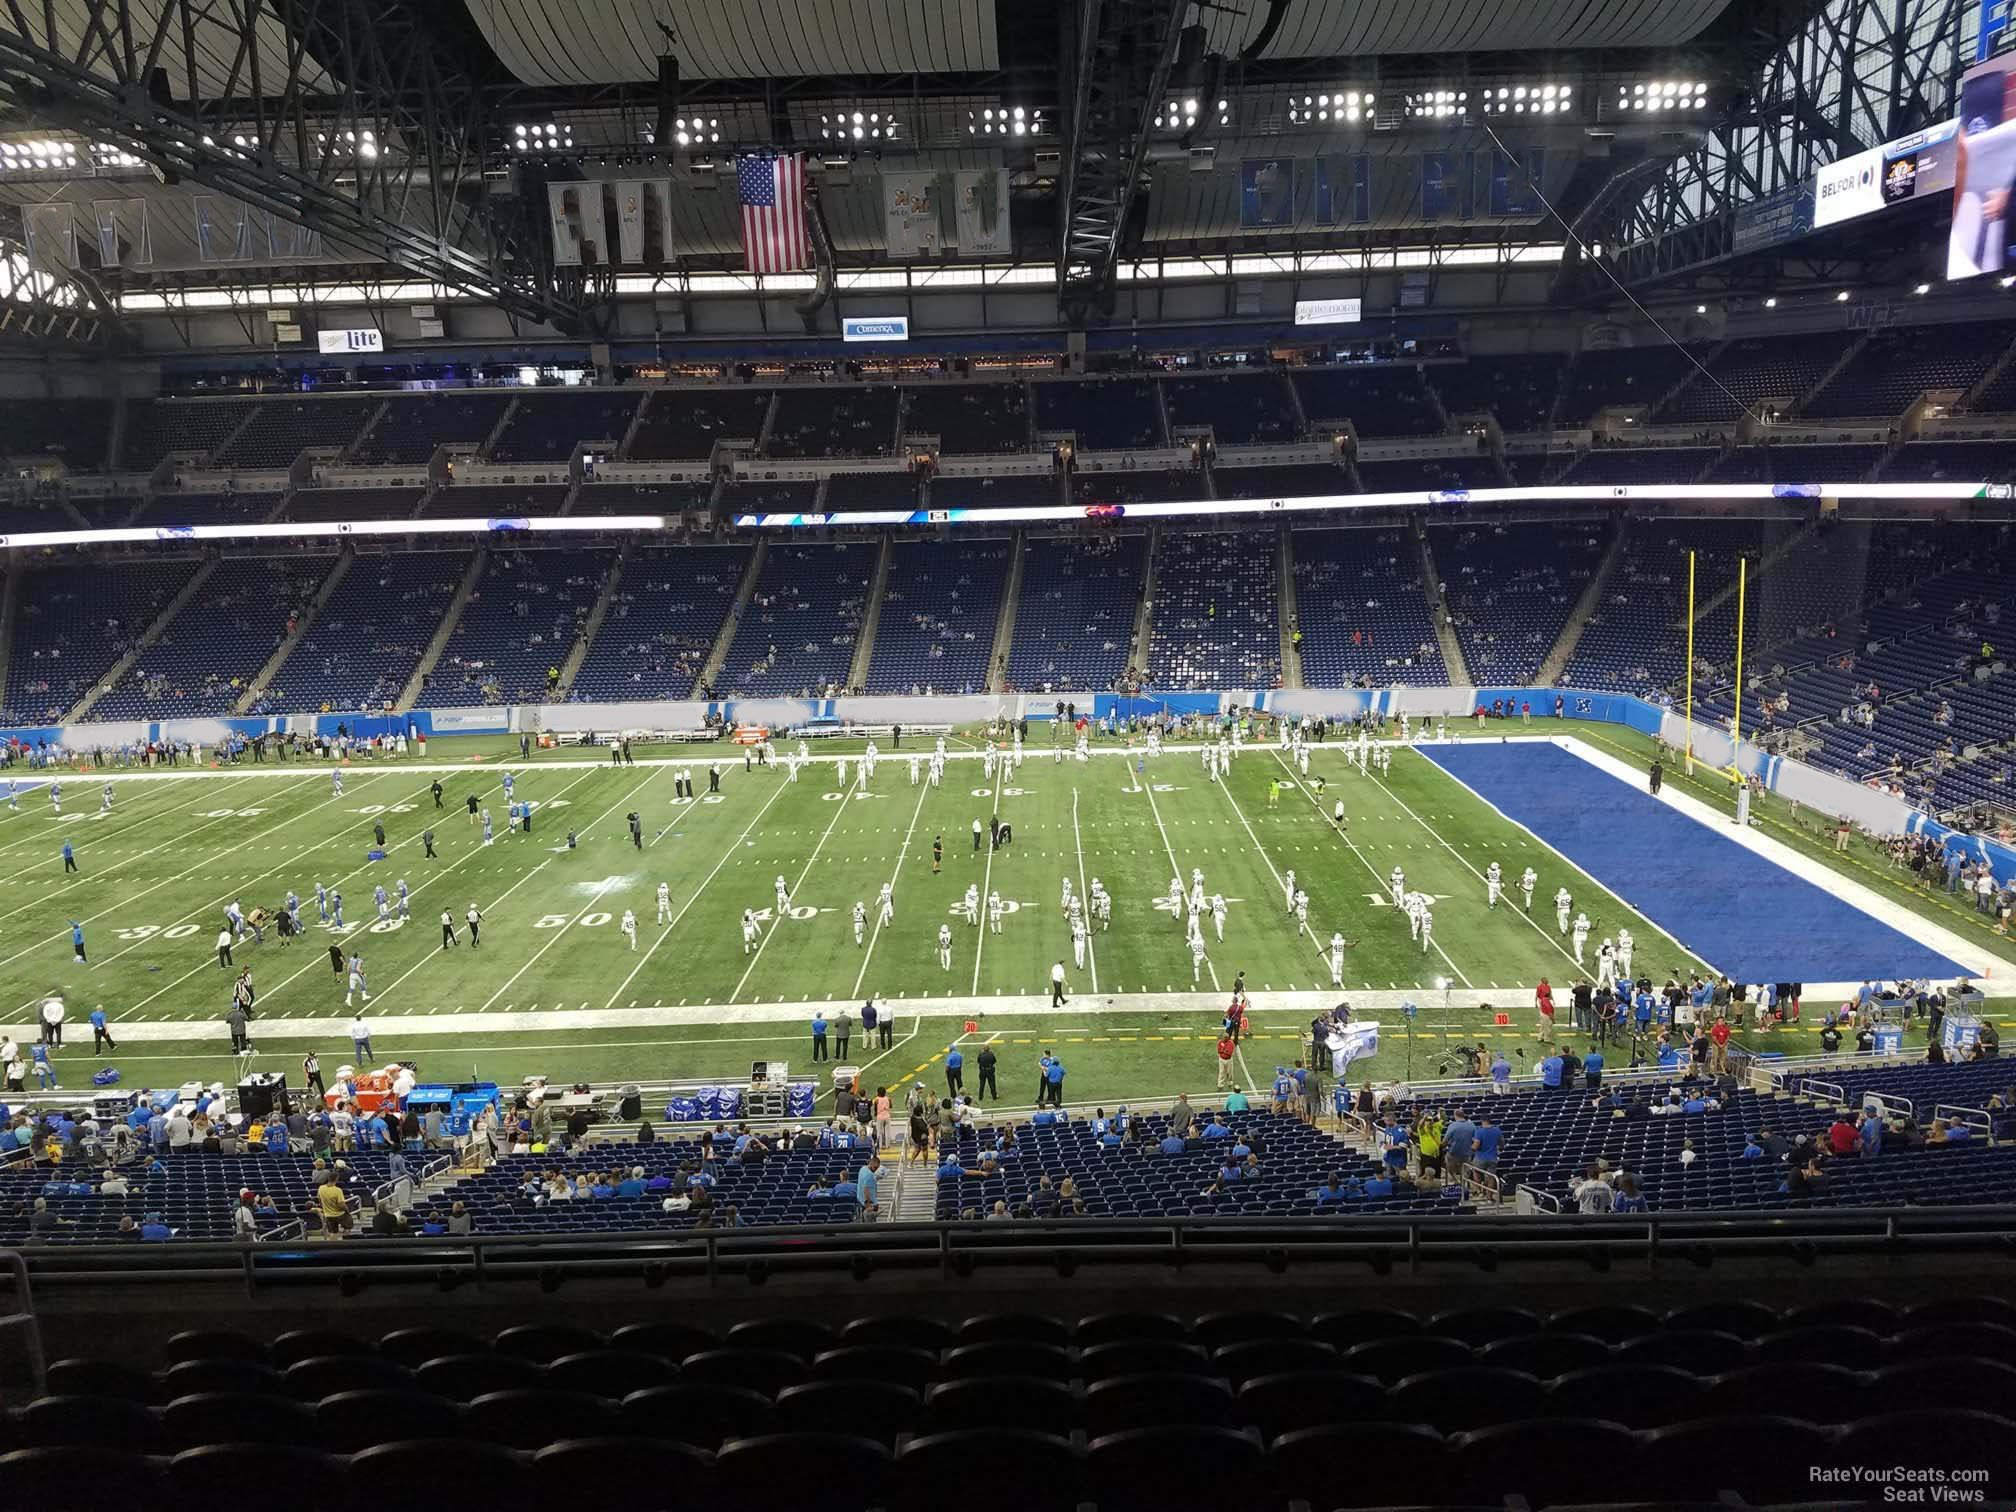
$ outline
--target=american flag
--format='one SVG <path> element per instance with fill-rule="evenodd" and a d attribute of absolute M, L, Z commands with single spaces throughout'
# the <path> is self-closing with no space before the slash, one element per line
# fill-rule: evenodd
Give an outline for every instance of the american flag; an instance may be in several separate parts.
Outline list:
<path fill-rule="evenodd" d="M 753 273 L 780 273 L 808 268 L 812 262 L 804 200 L 803 158 L 798 154 L 744 156 L 737 160 L 738 188 L 742 204 L 742 220 L 746 268 Z"/>

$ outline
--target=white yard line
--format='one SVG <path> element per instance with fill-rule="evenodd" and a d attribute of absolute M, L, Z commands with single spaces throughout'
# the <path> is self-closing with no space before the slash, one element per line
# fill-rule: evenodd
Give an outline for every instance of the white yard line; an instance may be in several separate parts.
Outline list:
<path fill-rule="evenodd" d="M 1153 782 L 1143 784 L 1148 797 L 1152 814 L 1170 860 L 1174 876 L 1181 885 L 1182 869 L 1159 814 L 1159 807 L 1155 804 Z M 1215 990 L 1221 990 L 1214 964 L 1207 954 L 1205 963 Z M 1177 920 L 1180 928 L 1184 925 L 1180 902 Z"/>
<path fill-rule="evenodd" d="M 971 990 L 974 995 L 978 995 L 981 966 L 988 929 L 986 919 L 987 900 L 991 889 L 991 868 L 996 849 L 993 843 L 992 820 L 999 812 L 1001 791 L 1006 782 L 1011 763 L 1005 753 L 997 752 L 996 776 L 991 799 L 987 839 L 988 844 L 980 890 L 980 901 L 978 913 L 978 932 Z"/>
<path fill-rule="evenodd" d="M 852 802 L 854 791 L 865 786 L 865 779 L 857 769 L 840 801 L 834 805 L 835 812 L 820 836 L 800 873 L 788 890 L 788 899 L 796 898 L 824 846 Z M 762 932 L 757 949 L 750 957 L 747 965 L 735 988 L 729 995 L 731 1001 L 738 1000 L 771 941 L 789 917 L 785 911 L 774 921 L 770 930 Z"/>
<path fill-rule="evenodd" d="M 552 931 L 552 937 L 544 942 L 481 1006 L 478 1012 L 488 1009 L 505 994 L 516 981 L 565 935 L 580 919 L 593 910 L 604 894 L 623 880 L 617 876 L 610 876 L 598 887 L 585 905 L 572 916 L 565 925 Z M 646 774 L 645 778 L 595 817 L 585 831 L 628 802 L 660 773 L 655 771 Z"/>
<path fill-rule="evenodd" d="M 548 856 L 482 908 L 483 922 L 487 923 L 490 910 L 496 907 L 551 863 L 553 858 Z M 422 967 L 438 959 L 444 952 L 436 948 L 429 951 L 386 987 L 380 990 L 378 997 L 384 998 Z"/>
<path fill-rule="evenodd" d="M 1278 888 L 1286 895 L 1286 881 L 1284 875 L 1275 866 L 1243 812 L 1242 807 L 1229 791 L 1229 783 L 1222 779 L 1214 785 L 1221 790 L 1256 851 L 1273 876 Z M 1298 922 L 1297 933 L 1306 937 L 1318 955 L 1320 969 L 1328 971 L 1328 956 L 1315 931 Z"/>
<path fill-rule="evenodd" d="M 1072 798 L 1072 828 L 1077 855 L 1080 888 L 1079 893 L 1085 913 L 1088 959 L 1090 966 L 1093 994 L 1097 994 L 1099 990 L 1094 932 L 1089 928 L 1092 922 L 1090 893 L 1087 889 L 1087 877 L 1079 821 L 1079 792 L 1074 782 Z"/>
<path fill-rule="evenodd" d="M 418 885 L 409 890 L 409 896 L 417 895 L 432 883 L 443 879 L 448 872 L 483 853 L 484 849 L 480 844 L 470 848 L 465 854 L 426 875 Z M 273 987 L 260 990 L 259 1001 L 263 1003 L 292 983 L 300 976 L 311 969 L 311 964 L 305 964 Z M 553 797 L 557 798 L 570 791 L 581 782 L 586 780 L 589 774 L 583 773 L 557 792 Z M 362 873 L 364 869 L 360 868 L 337 879 L 339 883 Z M 396 843 L 395 848 L 415 843 L 418 837 L 411 837 Z M 312 965 L 321 965 L 325 957 L 313 957 Z M 424 832 L 430 825 L 423 823 L 420 828 Z M 548 863 L 542 862 L 538 865 L 542 867 Z M 367 923 L 365 932 L 369 933 Z M 540 867 L 534 867 L 535 873 Z M 345 939 L 352 937 L 346 934 Z M 545 800 L 548 804 L 553 800 Z"/>
<path fill-rule="evenodd" d="M 105 854 L 101 848 L 104 844 L 181 812 L 197 803 L 215 803 L 221 795 L 214 787 L 211 792 L 175 806 L 140 810 L 130 821 L 121 822 L 130 810 L 113 809 L 114 826 L 108 829 L 90 828 L 69 838 L 91 842 L 91 859 L 96 860 Z M 53 842 L 59 851 L 64 835 L 45 832 L 27 835 L 0 845 L 0 858 L 26 846 L 40 846 Z M 84 820 L 87 825 L 95 825 L 101 810 L 73 808 L 72 818 Z M 36 815 L 0 818 L 2 824 L 36 828 Z M 69 820 L 46 814 L 41 817 L 51 829 L 60 824 L 67 825 Z"/>
<path fill-rule="evenodd" d="M 1327 821 L 1320 801 L 1305 785 L 1290 763 L 1284 759 L 1280 751 L 1270 749 L 1270 753 L 1286 775 L 1290 786 L 1303 793 L 1317 813 Z M 1383 892 L 1387 885 L 1386 879 L 1381 877 L 1376 867 L 1358 849 L 1348 835 L 1340 832 L 1340 838 L 1351 853 L 1363 865 L 1374 880 L 1375 887 Z M 1441 945 L 1430 936 L 1430 944 L 1463 986 L 1469 988 L 1474 985 Z"/>
<path fill-rule="evenodd" d="M 214 951 L 210 942 L 204 941 L 204 951 L 206 958 L 202 964 L 193 967 L 168 982 L 162 987 L 129 1005 L 128 1011 L 136 1011 L 173 990 L 190 979 L 207 971 L 217 969 L 214 957 Z M 252 882 L 257 882 L 284 870 L 305 856 L 336 842 L 332 839 L 326 839 L 318 844 L 299 851 L 278 866 L 251 879 Z M 94 967 L 98 965 L 106 964 L 148 944 L 150 940 L 137 940 L 100 962 L 94 963 Z M 235 897 L 245 889 L 241 887 L 219 897 L 209 906 L 215 908 Z M 331 891 L 340 890 L 340 882 L 362 874 L 366 868 L 359 867 L 343 874 L 337 880 L 339 886 Z M 418 843 L 417 836 L 394 843 L 391 849 Z M 181 916 L 177 922 L 182 922 L 206 910 L 199 908 Z M 305 965 L 294 972 L 296 977 L 309 968 Z M 354 938 L 346 932 L 344 939 Z M 201 939 L 200 935 L 192 938 Z"/>
<path fill-rule="evenodd" d="M 901 876 L 901 869 L 913 838 L 921 811 L 931 790 L 930 783 L 920 782 L 920 795 L 905 833 L 889 879 L 892 889 Z M 851 995 L 857 999 L 861 996 L 863 983 L 883 927 L 878 906 L 877 917 L 867 944 Z"/>
<path fill-rule="evenodd" d="M 172 838 L 132 854 L 112 856 L 108 864 L 103 851 L 93 844 L 87 851 L 80 851 L 80 873 L 76 880 L 61 887 L 40 892 L 32 901 L 0 915 L 0 921 L 46 906 L 49 901 L 78 886 L 97 880 L 98 876 L 139 861 L 162 850 L 185 845 L 191 834 L 177 834 Z M 180 808 L 161 811 L 139 820 L 114 833 L 121 834 L 182 812 Z M 205 821 L 197 826 L 198 831 L 208 825 L 228 822 L 224 817 Z M 218 796 L 214 793 L 207 798 L 198 798 L 192 802 L 214 802 Z M 54 838 L 59 854 L 62 836 Z M 81 870 L 84 863 L 89 863 L 91 871 Z"/>
<path fill-rule="evenodd" d="M 744 844 L 768 810 L 787 789 L 788 783 L 780 781 L 774 791 L 677 911 L 670 923 L 662 928 L 658 936 L 605 1004 L 605 1010 L 613 1009 L 617 1001 L 648 963 L 659 947 L 670 937 L 686 914 L 727 863 Z"/>
<path fill-rule="evenodd" d="M 87 924 L 122 911 L 140 899 L 193 875 L 216 861 L 217 855 L 209 855 L 196 865 L 121 899 L 116 903 L 78 921 Z M 0 959 L 0 966 L 8 965 L 32 953 L 35 949 L 68 939 L 68 929 L 66 925 L 53 934 L 41 937 L 33 944 L 10 956 Z M 271 826 L 256 832 L 261 835 L 270 835 L 286 828 L 338 800 L 332 796 L 301 812 L 277 821 Z M 209 908 L 220 908 L 233 894 L 225 894 L 212 904 L 178 916 L 177 923 Z M 214 824 L 228 822 L 220 819 L 198 826 L 199 830 Z M 104 959 L 108 961 L 126 953 L 123 949 Z M 191 836 L 182 836 L 179 841 L 186 844 Z M 147 942 L 138 940 L 130 949 Z M 260 874 L 261 878 L 273 873 L 268 872 Z M 93 962 L 94 967 L 105 962 Z M 320 843 L 324 845 L 330 843 L 326 840 Z M 261 880 L 257 877 L 250 880 Z"/>

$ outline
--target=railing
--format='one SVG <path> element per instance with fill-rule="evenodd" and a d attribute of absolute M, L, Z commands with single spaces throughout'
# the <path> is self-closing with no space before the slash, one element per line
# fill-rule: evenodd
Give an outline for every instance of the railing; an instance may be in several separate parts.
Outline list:
<path fill-rule="evenodd" d="M 447 1155 L 438 1155 L 431 1160 L 422 1161 L 417 1167 L 409 1169 L 405 1175 L 388 1180 L 373 1188 L 370 1193 L 374 1206 L 380 1205 L 403 1183 L 416 1188 L 454 1165 L 454 1157 Z"/>
<path fill-rule="evenodd" d="M 1522 1215 L 1541 1213 L 1560 1215 L 1563 1211 L 1559 1197 L 1533 1185 L 1521 1183 L 1515 1190 L 1514 1198 L 1517 1211 Z"/>
<path fill-rule="evenodd" d="M 1845 1106 L 1849 1100 L 1845 1087 L 1837 1083 L 1822 1081 L 1816 1078 L 1807 1078 L 1801 1084 L 1799 1091 L 1800 1095 L 1813 1095 L 1824 1094 L 1835 1104 Z"/>
<path fill-rule="evenodd" d="M 305 1238 L 306 1232 L 304 1219 L 296 1218 L 268 1230 L 258 1232 L 255 1236 L 257 1243 L 272 1243 Z"/>
<path fill-rule="evenodd" d="M 1915 1105 L 1911 1099 L 1894 1094 L 1865 1090 L 1862 1095 L 1864 1109 L 1874 1106 L 1886 1118 L 1908 1119 L 1915 1116 Z"/>
<path fill-rule="evenodd" d="M 950 1281 L 983 1269 L 1053 1265 L 1064 1275 L 1102 1264 L 1143 1265 L 1362 1263 L 1382 1275 L 1403 1264 L 1412 1273 L 1434 1266 L 1495 1267 L 1525 1259 L 1554 1265 L 1571 1258 L 1603 1270 L 1621 1261 L 1702 1263 L 1709 1257 L 1788 1257 L 1805 1264 L 1831 1255 L 1893 1254 L 1901 1244 L 1936 1252 L 2006 1253 L 2016 1230 L 2016 1207 L 1935 1207 L 1613 1215 L 1566 1214 L 1553 1194 L 1521 1186 L 1537 1211 L 1427 1216 L 1343 1215 L 1296 1219 L 1075 1219 L 1067 1221 L 892 1223 L 640 1232 L 350 1240 L 289 1245 L 41 1246 L 19 1253 L 13 1306 L 23 1307 L 23 1289 L 124 1283 L 225 1284 L 251 1292 L 280 1287 L 412 1285 L 441 1290 L 522 1283 L 552 1290 L 571 1279 L 636 1281 L 653 1288 L 676 1276 L 713 1285 L 809 1271 L 863 1276 L 877 1269 L 931 1271 Z"/>
<path fill-rule="evenodd" d="M 1944 1120 L 1949 1124 L 1963 1124 L 1973 1129 L 1981 1135 L 1984 1141 L 1992 1137 L 1993 1117 L 1984 1109 L 1939 1103 L 1933 1107 L 1933 1120 Z"/>

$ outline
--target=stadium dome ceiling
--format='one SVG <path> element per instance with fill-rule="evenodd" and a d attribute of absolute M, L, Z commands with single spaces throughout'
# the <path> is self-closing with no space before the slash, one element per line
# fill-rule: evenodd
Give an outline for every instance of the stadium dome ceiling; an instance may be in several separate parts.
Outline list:
<path fill-rule="evenodd" d="M 522 83 L 537 86 L 637 83 L 652 80 L 668 43 L 662 26 L 674 27 L 683 75 L 697 79 L 745 79 L 789 76 L 984 72 L 1002 65 L 996 0 L 684 0 L 670 7 L 661 0 L 465 0 L 470 14 L 500 61 Z M 1676 46 L 1697 37 L 1729 6 L 1725 0 L 1297 0 L 1255 56 L 1268 61 L 1481 51 Z M 1267 5 L 1204 11 L 1208 50 L 1238 56 L 1260 39 L 1267 24 Z"/>

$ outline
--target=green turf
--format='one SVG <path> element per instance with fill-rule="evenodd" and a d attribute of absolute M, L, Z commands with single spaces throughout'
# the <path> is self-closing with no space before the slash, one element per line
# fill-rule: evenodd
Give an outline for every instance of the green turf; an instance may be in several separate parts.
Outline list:
<path fill-rule="evenodd" d="M 345 1017 L 311 884 L 341 886 L 351 927 L 342 943 L 366 956 L 377 1052 L 418 1059 L 429 1074 L 614 1079 L 738 1076 L 752 1059 L 783 1056 L 808 1069 L 802 1022 L 739 1022 L 726 1008 L 875 998 L 894 1003 L 901 1042 L 869 1077 L 940 1076 L 936 1060 L 971 1015 L 980 1036 L 1003 1035 L 1005 1067 L 1022 1067 L 1017 1041 L 1053 1037 L 1068 1047 L 1072 1100 L 1115 1100 L 1209 1085 L 1213 1007 L 1243 970 L 1261 1011 L 1253 1079 L 1288 1057 L 1306 1012 L 1268 1012 L 1270 992 L 1330 989 L 1319 945 L 1286 914 L 1281 877 L 1292 867 L 1309 895 L 1313 936 L 1347 935 L 1346 987 L 1419 993 L 1413 1075 L 1433 1074 L 1445 1046 L 1489 1032 L 1510 1048 L 1530 1025 L 1532 980 L 1573 971 L 1546 900 L 1564 881 L 1603 934 L 1627 923 L 1638 940 L 1638 967 L 1657 975 L 1695 964 L 1688 952 L 1412 752 L 1400 752 L 1385 780 L 1349 773 L 1340 750 L 1318 750 L 1311 771 L 1329 780 L 1321 801 L 1292 784 L 1270 808 L 1269 780 L 1289 776 L 1281 757 L 1250 748 L 1215 785 L 1191 752 L 1160 756 L 1138 793 L 1119 756 L 1056 763 L 1040 738 L 1019 774 L 989 783 L 974 759 L 950 762 L 943 788 L 908 784 L 907 755 L 886 756 L 869 793 L 840 796 L 832 763 L 812 762 L 797 782 L 729 760 L 718 800 L 674 805 L 671 768 L 557 765 L 582 753 L 552 753 L 525 766 L 517 794 L 541 804 L 531 838 L 506 835 L 497 762 L 518 757 L 515 741 L 431 741 L 428 760 L 454 762 L 438 814 L 415 760 L 354 768 L 337 800 L 324 767 L 212 772 L 117 784 L 114 813 L 100 817 L 95 779 L 68 778 L 62 820 L 39 791 L 0 811 L 0 862 L 18 882 L 0 901 L 0 983 L 18 1025 L 51 987 L 66 992 L 73 1024 L 58 1066 L 69 1083 L 89 1075 L 88 1010 L 103 1003 L 115 1025 L 189 1025 L 186 1037 L 129 1042 L 116 1058 L 130 1085 L 229 1075 L 222 1022 L 231 975 L 215 965 L 213 942 L 227 900 L 276 907 L 290 885 L 305 898 L 306 941 L 242 947 L 266 1021 Z M 1139 994 L 1191 990 L 1193 967 L 1180 924 L 1154 904 L 1194 867 L 1232 903 L 1224 942 L 1211 941 L 1198 1006 L 1141 1013 Z M 1080 889 L 1097 874 L 1116 897 L 1112 931 L 1096 933 L 1085 969 L 1070 969 L 1073 1004 L 1055 1015 L 1028 1008 L 1070 943 L 1057 903 L 1063 877 Z M 1381 898 L 1392 865 L 1438 897 L 1434 949 L 1424 954 Z M 1513 879 L 1530 863 L 1541 875 L 1532 919 L 1509 898 L 1488 911 L 1479 872 L 1494 858 Z M 1018 905 L 998 936 L 953 918 L 969 881 Z M 743 908 L 771 909 L 780 873 L 804 916 L 766 923 L 759 951 L 745 956 L 738 926 Z M 1441 1009 L 1437 980 L 1502 994 L 1515 1023 L 1498 1031 L 1478 1009 Z M 441 951 L 438 915 L 476 902 L 485 914 L 482 950 Z M 370 888 L 404 876 L 412 889 L 412 921 L 376 928 Z M 606 1013 L 596 1027 L 513 1029 L 514 1016 L 556 1008 Z M 996 808 L 1016 829 L 1012 848 L 974 853 L 970 825 Z M 501 838 L 485 848 L 461 806 L 470 791 L 490 805 Z M 481 1012 L 495 1019 L 478 1033 L 429 1032 L 429 1016 Z M 1390 1014 L 1377 1075 L 1405 1071 L 1405 1037 Z M 309 1043 L 276 1032 L 258 1037 L 264 1055 L 291 1067 Z M 975 999 L 955 1017 L 922 1018 L 905 1007 L 947 997 Z M 895 923 L 873 929 L 873 899 L 884 880 L 895 883 Z M 855 945 L 848 914 L 857 897 L 871 906 L 870 939 Z M 69 919 L 85 920 L 91 964 L 71 961 Z M 954 927 L 953 967 L 940 968 L 934 942 L 941 922 Z M 389 859 L 366 861 L 375 817 L 388 826 Z M 625 907 L 638 914 L 638 949 L 630 951 L 615 925 Z M 1348 839 L 1328 824 L 1329 803 L 1341 794 L 1350 816 Z M 57 852 L 66 835 L 76 846 L 82 874 L 65 876 Z M 674 925 L 656 925 L 655 888 L 668 883 Z M 624 1014 L 663 1006 L 675 1023 L 625 1023 Z M 632 846 L 622 820 L 634 808 L 644 819 L 644 849 Z M 420 856 L 419 829 L 435 824 L 439 860 Z M 930 848 L 942 835 L 946 857 L 934 874 Z M 347 1059 L 340 1034 L 317 1048 Z"/>

